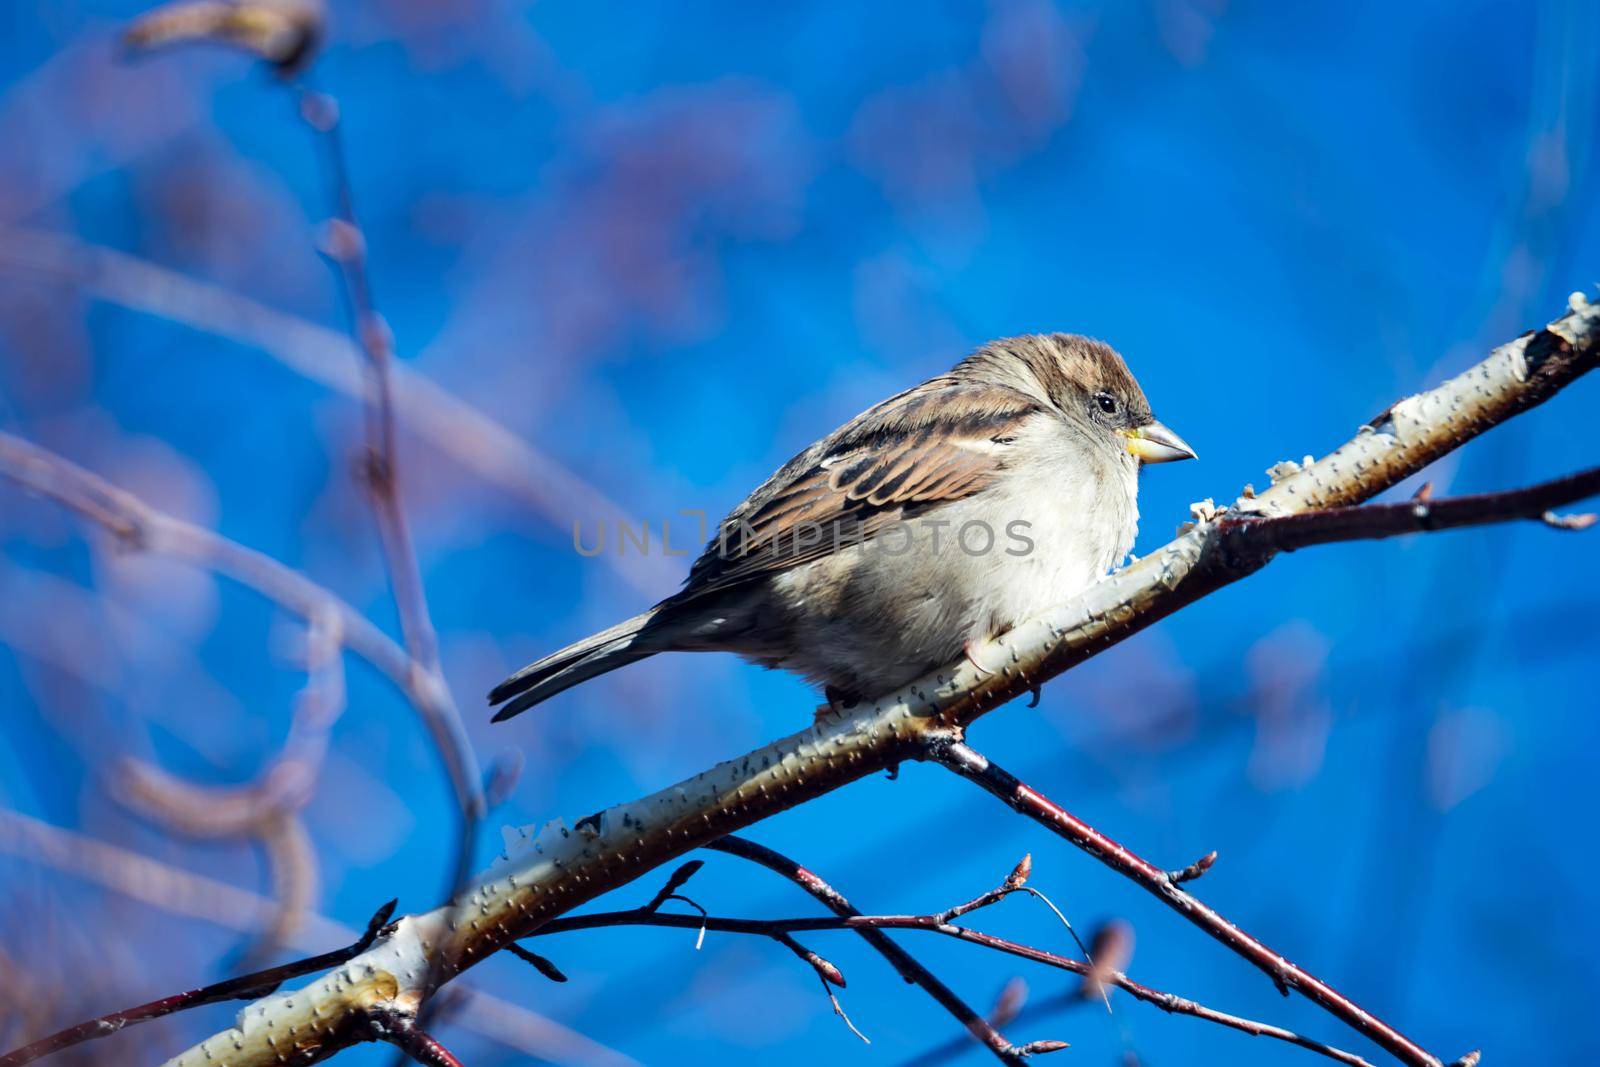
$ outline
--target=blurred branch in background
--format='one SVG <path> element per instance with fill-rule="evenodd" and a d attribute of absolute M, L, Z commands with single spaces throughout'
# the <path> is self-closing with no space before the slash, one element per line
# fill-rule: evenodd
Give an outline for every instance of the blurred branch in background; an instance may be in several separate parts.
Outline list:
<path fill-rule="evenodd" d="M 125 804 L 178 834 L 196 839 L 243 838 L 259 845 L 266 859 L 278 908 L 273 921 L 246 956 L 246 962 L 264 959 L 282 945 L 316 904 L 319 884 L 317 854 L 299 812 L 311 799 L 328 750 L 330 731 L 346 706 L 339 614 L 326 610 L 310 619 L 305 642 L 307 681 L 296 700 L 288 736 L 280 753 L 247 785 L 230 788 L 204 787 L 182 782 L 144 761 L 125 759 L 116 789 Z"/>
<path fill-rule="evenodd" d="M 346 602 L 302 574 L 262 554 L 198 526 L 157 511 L 135 497 L 69 461 L 16 436 L 0 432 L 0 475 L 63 505 L 107 531 L 126 550 L 151 552 L 212 570 L 256 592 L 311 623 L 318 618 L 337 619 L 340 641 L 387 676 L 410 701 L 429 730 L 452 783 L 474 778 L 475 761 L 469 751 L 461 749 L 438 690 L 402 648 Z"/>
<path fill-rule="evenodd" d="M 323 35 L 326 13 L 322 0 L 177 0 L 154 9 L 126 28 L 123 43 L 132 50 L 141 51 L 199 42 L 228 44 L 257 56 L 271 64 L 282 76 L 290 76 L 313 57 Z"/>
<path fill-rule="evenodd" d="M 62 282 L 101 300 L 183 325 L 257 350 L 302 376 L 365 404 L 367 393 L 354 341 L 342 333 L 265 305 L 239 293 L 113 249 L 87 244 L 72 236 L 8 227 L 0 240 L 0 270 Z M 568 537 L 574 516 L 638 528 L 627 511 L 580 475 L 414 368 L 397 362 L 391 368 L 395 417 L 439 455 L 449 456 L 468 471 L 526 504 L 549 527 Z M 599 558 L 634 588 L 654 598 L 671 587 L 679 576 L 668 560 L 660 555 L 605 553 Z"/>
<path fill-rule="evenodd" d="M 323 251 L 336 268 L 348 306 L 350 326 L 366 371 L 365 407 L 366 442 L 360 476 L 376 517 L 381 548 L 403 636 L 419 685 L 432 693 L 442 726 L 450 732 L 449 749 L 457 757 L 450 764 L 457 805 L 458 828 L 454 862 L 446 883 L 446 896 L 455 896 L 470 875 L 478 827 L 486 812 L 483 776 L 441 666 L 438 643 L 403 498 L 396 435 L 392 373 L 394 356 L 392 332 L 377 308 L 367 267 L 366 237 L 359 225 L 340 128 L 337 102 L 329 96 L 301 88 L 292 89 L 302 117 L 317 139 L 326 157 L 332 216 L 326 226 Z M 299 64 L 320 30 L 308 27 L 305 42 L 286 59 L 272 59 L 286 74 Z M 319 28 L 320 16 L 312 16 L 307 25 Z M 422 1039 L 408 1031 L 399 1040 Z"/>
<path fill-rule="evenodd" d="M 359 474 L 372 504 L 400 627 L 412 662 L 422 675 L 422 684 L 435 691 L 455 749 L 465 755 L 461 775 L 455 779 L 458 824 L 454 863 L 449 872 L 444 896 L 454 899 L 470 878 L 479 826 L 487 813 L 483 777 L 442 669 L 438 641 L 402 493 L 395 420 L 393 374 L 395 359 L 393 331 L 378 309 L 368 268 L 366 235 L 360 226 L 340 122 L 339 105 L 332 96 L 302 87 L 291 88 L 300 114 L 323 152 L 331 215 L 324 232 L 322 250 L 336 269 L 347 305 L 352 335 L 363 357 L 367 378 L 365 394 L 366 450 Z M 396 1016 L 382 1025 L 373 1017 L 375 1032 L 416 1060 L 445 1067 L 460 1067 L 425 1031 L 435 1006 L 426 1004 L 416 1013 Z M 321 23 L 320 12 L 306 18 L 301 44 L 286 58 L 269 56 L 284 74 L 292 73 L 314 45 Z M 430 959 L 424 986 L 432 989 L 441 960 Z"/>

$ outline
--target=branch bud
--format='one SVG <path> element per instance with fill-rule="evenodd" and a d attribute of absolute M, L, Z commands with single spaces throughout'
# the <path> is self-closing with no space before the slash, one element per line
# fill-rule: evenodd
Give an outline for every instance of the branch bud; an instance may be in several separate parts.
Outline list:
<path fill-rule="evenodd" d="M 1026 883 L 1031 874 L 1032 868 L 1031 853 L 1026 853 L 1018 862 L 1006 878 L 1003 885 L 1006 890 L 1016 890 L 1022 888 Z"/>

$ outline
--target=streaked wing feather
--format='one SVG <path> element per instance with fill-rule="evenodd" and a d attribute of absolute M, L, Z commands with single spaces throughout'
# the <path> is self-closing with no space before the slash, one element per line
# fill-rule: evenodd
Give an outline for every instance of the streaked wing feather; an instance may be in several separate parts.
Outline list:
<path fill-rule="evenodd" d="M 1005 448 L 995 440 L 1015 436 L 1021 423 L 1042 410 L 1033 398 L 1004 386 L 937 378 L 871 409 L 785 466 L 724 520 L 719 538 L 714 539 L 694 565 L 685 587 L 673 600 L 682 602 L 781 572 L 831 553 L 836 545 L 866 541 L 894 523 L 933 507 L 975 494 L 988 486 L 1005 461 Z"/>

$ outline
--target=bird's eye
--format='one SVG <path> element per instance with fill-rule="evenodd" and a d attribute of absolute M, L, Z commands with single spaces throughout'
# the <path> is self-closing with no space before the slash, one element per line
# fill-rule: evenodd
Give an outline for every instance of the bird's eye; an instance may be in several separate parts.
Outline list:
<path fill-rule="evenodd" d="M 1117 407 L 1117 402 L 1112 396 L 1103 392 L 1095 395 L 1094 399 L 1100 411 L 1108 415 L 1115 414 Z"/>

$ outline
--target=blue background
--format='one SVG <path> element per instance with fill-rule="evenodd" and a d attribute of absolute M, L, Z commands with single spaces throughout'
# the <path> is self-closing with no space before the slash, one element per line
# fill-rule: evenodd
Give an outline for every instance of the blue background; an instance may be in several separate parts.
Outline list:
<path fill-rule="evenodd" d="M 331 40 L 313 79 L 340 98 L 377 289 L 404 362 L 503 424 L 576 479 L 560 487 L 526 466 L 497 481 L 406 432 L 401 471 L 449 679 L 485 763 L 520 749 L 526 768 L 492 825 L 570 818 L 655 789 L 806 723 L 814 698 L 797 681 L 719 657 L 662 657 L 587 685 L 508 725 L 490 726 L 481 695 L 509 669 L 670 593 L 686 560 L 575 554 L 570 527 L 616 521 L 599 496 L 656 528 L 686 507 L 720 514 L 797 449 L 877 399 L 940 370 L 991 336 L 1053 328 L 1095 334 L 1125 352 L 1157 410 L 1203 457 L 1145 476 L 1140 554 L 1164 542 L 1197 498 L 1230 499 L 1275 461 L 1326 452 L 1396 397 L 1435 383 L 1559 310 L 1600 264 L 1595 159 L 1600 13 L 1588 3 L 1048 3 L 624 5 L 380 0 L 333 4 Z M 1447 1059 L 1482 1046 L 1488 1064 L 1596 1061 L 1595 622 L 1594 538 L 1526 525 L 1302 552 L 1172 618 L 981 723 L 976 745 L 1110 834 L 1172 867 L 1220 849 L 1200 896 Z M 324 326 L 343 327 L 336 287 L 314 244 L 326 207 L 312 144 L 281 87 L 244 57 L 199 49 L 123 65 L 114 34 L 138 3 L 8 3 L 0 18 L 0 428 L 46 445 L 173 511 L 301 568 L 395 629 L 369 513 L 349 475 L 361 430 L 359 407 L 238 338 L 134 307 L 164 292 L 139 266 L 115 299 L 36 265 L 39 236 L 119 250 Z M 225 882 L 272 891 L 249 842 L 188 842 L 126 811 L 111 785 L 124 755 L 213 786 L 249 781 L 280 745 L 298 687 L 293 624 L 257 597 L 191 569 L 120 554 L 53 505 L 0 485 L 0 805 Z M 951 1020 L 845 933 L 808 939 L 851 979 L 841 998 L 870 1047 L 839 1023 L 807 969 L 776 945 L 730 936 L 627 929 L 560 936 L 540 945 L 573 979 L 557 987 L 510 958 L 489 961 L 469 981 L 641 1062 L 899 1063 L 955 1033 Z M 934 911 L 982 891 L 1031 850 L 1038 885 L 1083 929 L 1120 915 L 1138 930 L 1133 976 L 1227 1010 L 1268 1018 L 1383 1059 L 1303 1000 L 1292 999 L 1130 885 L 936 769 L 909 766 L 897 781 L 871 778 L 750 831 L 822 873 L 867 911 Z M 22 847 L 0 852 L 0 962 L 45 1008 L 7 1042 L 223 974 L 241 953 L 241 930 L 131 901 Z M 351 665 L 350 701 L 306 817 L 317 855 L 319 912 L 355 927 L 389 895 L 411 910 L 433 905 L 451 850 L 450 798 L 416 716 L 372 670 Z M 1310 1055 L 1119 999 L 1009 1026 L 1013 1039 L 1065 1038 L 1072 1064 L 1293 1063 Z M 1501 488 L 1593 464 L 1593 381 L 1428 471 L 1440 492 Z M 961 945 L 902 939 L 981 1009 L 1019 972 L 1039 1003 L 1070 987 L 1067 978 Z M 811 914 L 811 901 L 773 876 L 713 855 L 689 891 L 716 913 Z M 228 1022 L 222 1005 L 113 1039 L 83 1055 L 157 1059 Z M 1047 912 L 1018 899 L 978 918 L 985 928 L 1065 949 Z M 439 1035 L 470 1064 L 523 1062 L 524 1055 L 447 1019 Z M 654 891 L 653 876 L 607 900 L 629 906 Z"/>

